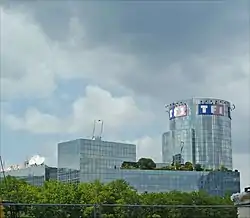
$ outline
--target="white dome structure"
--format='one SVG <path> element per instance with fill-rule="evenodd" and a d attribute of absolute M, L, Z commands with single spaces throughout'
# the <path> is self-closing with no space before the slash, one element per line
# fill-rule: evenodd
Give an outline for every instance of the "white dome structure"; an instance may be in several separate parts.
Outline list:
<path fill-rule="evenodd" d="M 32 156 L 28 162 L 28 165 L 31 166 L 36 165 L 40 165 L 44 164 L 45 158 L 38 155 L 34 155 L 33 158 Z"/>

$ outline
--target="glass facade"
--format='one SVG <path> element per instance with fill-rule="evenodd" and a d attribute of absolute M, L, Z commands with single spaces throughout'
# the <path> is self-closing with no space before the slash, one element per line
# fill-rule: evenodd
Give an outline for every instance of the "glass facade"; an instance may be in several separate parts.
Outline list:
<path fill-rule="evenodd" d="M 51 167 L 49 167 L 45 165 L 40 165 L 36 166 L 31 166 L 14 170 L 7 171 L 5 172 L 5 176 L 11 176 L 15 177 L 19 179 L 23 179 L 24 180 L 32 185 L 39 186 L 43 185 L 44 182 L 48 180 L 56 180 L 57 178 L 57 168 Z M 3 179 L 3 175 L 4 174 L 0 173 L 0 179 Z"/>
<path fill-rule="evenodd" d="M 163 134 L 162 139 L 162 146 L 163 162 L 172 163 L 175 157 L 180 157 L 181 161 L 186 162 L 188 161 L 194 164 L 200 163 L 205 168 L 213 169 L 220 168 L 222 165 L 232 170 L 232 152 L 231 129 L 231 112 L 232 108 L 229 102 L 220 99 L 200 98 L 194 98 L 189 100 L 179 101 L 169 105 L 168 106 L 170 125 L 170 131 Z"/>
<path fill-rule="evenodd" d="M 80 174 L 80 171 L 68 169 L 61 174 L 61 182 L 92 182 L 97 179 L 104 183 L 110 182 L 115 180 L 122 179 L 126 181 L 140 193 L 147 192 L 165 192 L 177 190 L 180 191 L 187 192 L 203 190 L 212 195 L 223 196 L 226 194 L 232 194 L 240 191 L 240 172 L 222 172 L 218 171 L 212 172 L 186 171 L 149 170 L 128 170 L 117 168 L 107 168 L 102 170 L 99 174 L 88 172 L 86 177 Z M 43 165 L 39 166 L 34 166 L 16 170 L 7 171 L 5 174 L 24 180 L 32 185 L 39 186 L 43 185 L 46 180 L 57 179 L 57 168 L 48 167 Z M 0 179 L 3 178 L 1 173 Z"/>
<path fill-rule="evenodd" d="M 119 179 L 124 179 L 139 192 L 166 192 L 176 190 L 185 192 L 196 191 L 200 190 L 199 183 L 200 179 L 203 174 L 207 174 L 206 172 L 204 173 L 192 171 L 177 171 L 155 170 L 123 170 L 123 169 L 116 172 L 110 172 L 106 175 L 109 175 L 109 180 L 104 181 L 107 182 Z"/>
<path fill-rule="evenodd" d="M 105 176 L 105 170 L 110 169 L 120 168 L 123 161 L 136 161 L 136 147 L 134 144 L 130 144 L 114 142 L 103 141 L 96 139 L 97 140 L 85 139 L 80 139 L 61 143 L 58 144 L 58 180 L 66 182 L 87 182 L 95 180 L 103 180 Z"/>
<path fill-rule="evenodd" d="M 213 171 L 215 172 L 210 172 L 206 175 L 202 175 L 200 179 L 200 189 L 205 191 L 211 194 L 212 195 L 223 196 L 226 194 L 233 195 L 231 194 L 240 192 L 240 173 L 238 172 L 227 172 Z"/>
<path fill-rule="evenodd" d="M 80 148 L 81 142 L 78 138 L 77 140 L 67 141 L 69 142 L 63 142 L 58 144 L 58 180 L 65 182 L 79 183 L 80 161 Z"/>
<path fill-rule="evenodd" d="M 123 161 L 127 161 L 136 162 L 136 146 L 132 144 L 117 143 L 98 140 L 79 139 L 77 140 L 71 141 L 58 144 L 58 179 L 63 182 L 92 182 L 96 180 L 105 183 L 120 179 L 124 179 L 139 192 L 164 192 L 176 190 L 187 192 L 203 190 L 213 195 L 218 195 L 222 196 L 229 191 L 229 194 L 240 191 L 240 182 L 239 178 L 240 174 L 237 172 L 210 172 L 206 171 L 202 172 L 198 171 L 182 171 L 160 170 L 133 170 L 119 169 Z M 184 153 L 192 158 L 192 152 L 188 153 L 188 149 L 183 147 Z M 187 136 L 193 137 L 193 130 L 189 131 L 186 131 Z M 167 165 L 163 163 L 157 163 L 158 168 Z M 176 158 L 182 160 L 182 156 L 176 154 Z M 192 140 L 190 144 L 191 148 L 193 145 Z M 168 148 L 170 153 L 172 148 Z"/>
<path fill-rule="evenodd" d="M 179 171 L 157 170 L 128 170 L 122 169 L 116 168 L 118 169 L 105 169 L 97 175 L 94 172 L 90 178 L 91 173 L 90 172 L 83 182 L 92 182 L 97 179 L 103 183 L 107 183 L 116 180 L 122 179 L 126 181 L 140 193 L 147 192 L 167 192 L 176 190 L 186 192 L 198 191 L 203 190 L 211 195 L 218 196 L 225 196 L 225 194 L 231 194 L 236 193 L 240 191 L 240 172 L 222 172 L 218 171 L 214 172 L 188 171 Z M 80 182 L 80 177 L 78 177 L 78 181 Z M 67 182 L 72 182 L 68 180 Z"/>
<path fill-rule="evenodd" d="M 240 192 L 240 176 L 238 172 L 210 172 L 188 171 L 175 171 L 153 170 L 120 170 L 119 174 L 114 174 L 116 178 L 111 179 L 118 179 L 117 177 L 121 178 L 125 180 L 132 186 L 140 192 L 165 192 L 177 190 L 180 191 L 187 192 L 203 190 L 212 195 L 223 196 L 228 193 L 230 194 Z"/>

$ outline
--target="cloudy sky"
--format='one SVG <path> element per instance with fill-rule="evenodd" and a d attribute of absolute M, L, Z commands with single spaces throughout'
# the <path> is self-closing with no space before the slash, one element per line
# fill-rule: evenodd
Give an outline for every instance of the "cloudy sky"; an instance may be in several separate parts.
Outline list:
<path fill-rule="evenodd" d="M 234 166 L 242 172 L 242 186 L 250 185 L 250 176 L 249 101 L 250 97 L 249 48 L 249 4 L 247 0 L 243 1 L 179 2 L 129 2 L 65 1 L 4 1 L 1 6 L 1 151 L 6 163 L 19 163 L 31 155 L 38 154 L 46 157 L 49 164 L 56 164 L 56 146 L 58 142 L 83 137 L 91 137 L 94 119 L 104 119 L 104 139 L 136 142 L 139 156 L 150 156 L 160 163 L 161 159 L 161 134 L 168 129 L 168 117 L 164 110 L 164 104 L 176 100 L 199 96 L 220 98 L 233 102 L 236 106 L 232 119 L 233 137 Z"/>

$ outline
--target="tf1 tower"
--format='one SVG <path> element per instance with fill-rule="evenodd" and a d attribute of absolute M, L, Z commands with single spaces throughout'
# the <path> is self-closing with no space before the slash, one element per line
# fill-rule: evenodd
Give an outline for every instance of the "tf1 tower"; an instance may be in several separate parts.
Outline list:
<path fill-rule="evenodd" d="M 204 168 L 211 169 L 216 169 L 222 166 L 232 170 L 232 151 L 231 128 L 231 111 L 235 109 L 235 106 L 230 104 L 230 102 L 221 99 L 205 98 L 194 98 L 186 100 L 178 101 L 165 106 L 168 113 L 169 113 L 170 131 L 164 133 L 162 137 L 162 147 L 163 163 L 172 163 L 173 161 L 177 161 L 181 163 L 188 162 L 195 164 L 201 164 Z"/>

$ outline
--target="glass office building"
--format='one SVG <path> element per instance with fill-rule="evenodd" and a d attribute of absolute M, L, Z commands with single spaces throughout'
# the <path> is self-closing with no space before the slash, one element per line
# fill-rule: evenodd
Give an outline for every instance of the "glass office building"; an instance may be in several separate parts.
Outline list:
<path fill-rule="evenodd" d="M 209 172 L 207 175 L 203 174 L 200 179 L 200 190 L 203 190 L 212 195 L 223 196 L 226 194 L 232 195 L 234 193 L 239 193 L 240 191 L 240 173 L 238 172 L 228 172 L 216 171 L 212 171 L 214 172 Z"/>
<path fill-rule="evenodd" d="M 121 164 L 125 161 L 136 161 L 136 146 L 133 144 L 122 143 L 105 141 L 98 139 L 90 140 L 92 139 L 78 139 L 73 141 L 63 142 L 58 144 L 58 180 L 66 182 L 87 182 L 97 180 L 104 180 L 106 170 L 120 168 Z"/>
<path fill-rule="evenodd" d="M 194 164 L 200 164 L 206 168 L 213 169 L 220 168 L 222 165 L 232 170 L 232 151 L 231 128 L 231 111 L 235 108 L 227 101 L 219 99 L 203 98 L 193 98 L 188 100 L 178 101 L 166 106 L 169 113 L 170 130 L 162 135 L 162 146 L 163 162 L 170 163 L 178 160 L 178 162 L 183 163 L 188 161 Z"/>
<path fill-rule="evenodd" d="M 122 162 L 127 161 L 136 162 L 136 145 L 130 144 L 120 143 L 86 139 L 78 139 L 73 141 L 58 143 L 58 179 L 63 182 L 72 182 L 76 183 L 83 182 L 92 182 L 96 180 L 105 183 L 120 179 L 124 179 L 126 181 L 139 192 L 164 192 L 176 190 L 187 192 L 203 190 L 213 195 L 217 195 L 222 196 L 226 193 L 234 193 L 240 191 L 240 176 L 239 172 L 219 172 L 182 171 L 160 170 L 138 170 L 120 169 Z M 166 166 L 166 164 L 158 163 L 158 167 Z"/>
<path fill-rule="evenodd" d="M 83 182 L 92 182 L 97 179 L 103 183 L 108 183 L 113 181 L 122 179 L 128 182 L 130 186 L 136 189 L 139 193 L 150 192 L 163 192 L 176 191 L 174 190 L 185 192 L 200 191 L 202 190 L 213 196 L 225 196 L 225 194 L 230 194 L 236 193 L 240 191 L 240 172 L 226 172 L 216 171 L 212 172 L 200 171 L 180 171 L 158 170 L 130 170 L 122 169 L 116 168 L 118 169 L 103 169 L 99 176 L 93 173 L 93 174 L 90 178 L 90 172 Z M 80 174 L 72 180 L 70 178 L 71 172 L 62 175 L 65 175 L 67 179 L 62 182 L 81 182 Z"/>
<path fill-rule="evenodd" d="M 39 186 L 43 185 L 45 181 L 52 180 L 56 180 L 57 178 L 57 168 L 53 167 L 49 167 L 45 165 L 39 165 L 35 166 L 30 166 L 29 167 L 12 170 L 5 171 L 5 176 L 10 176 L 15 177 L 19 179 L 21 179 L 27 182 L 32 185 Z M 0 173 L 0 179 L 3 179 L 3 173 Z"/>
<path fill-rule="evenodd" d="M 87 177 L 81 175 L 80 170 L 67 169 L 61 172 L 59 177 L 62 182 L 78 183 L 81 182 L 92 182 L 97 179 L 104 183 L 111 182 L 115 180 L 122 179 L 126 181 L 140 193 L 147 192 L 165 192 L 177 190 L 179 191 L 188 192 L 203 190 L 212 195 L 223 196 L 226 194 L 232 194 L 240 191 L 240 172 L 222 172 L 218 171 L 212 172 L 186 171 L 149 170 L 128 170 L 117 168 L 103 168 L 99 174 L 88 172 Z M 24 180 L 32 185 L 39 186 L 43 185 L 45 181 L 57 179 L 57 168 L 45 166 L 46 165 L 40 165 L 38 166 L 32 166 L 25 168 L 16 170 L 6 171 L 5 174 Z M 2 173 L 0 179 L 3 179 Z"/>
<path fill-rule="evenodd" d="M 224 172 L 216 171 L 212 172 L 190 171 L 179 171 L 157 170 L 120 170 L 117 172 L 110 172 L 106 174 L 109 175 L 109 180 L 104 181 L 107 182 L 118 179 L 124 179 L 139 192 L 167 192 L 176 190 L 178 191 L 187 192 L 198 191 L 202 190 L 212 195 L 217 196 L 225 196 L 225 194 L 229 194 L 236 193 L 240 191 L 240 172 Z"/>

